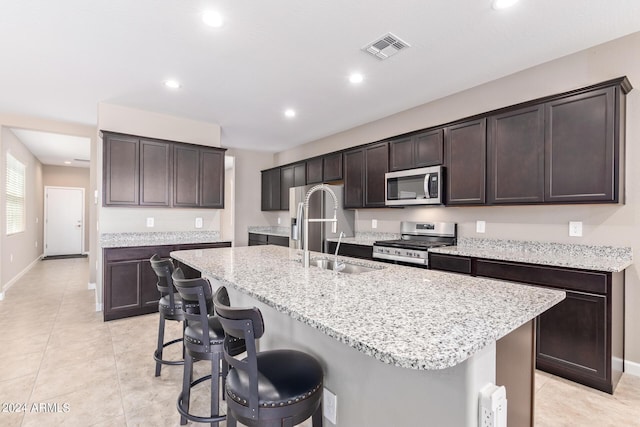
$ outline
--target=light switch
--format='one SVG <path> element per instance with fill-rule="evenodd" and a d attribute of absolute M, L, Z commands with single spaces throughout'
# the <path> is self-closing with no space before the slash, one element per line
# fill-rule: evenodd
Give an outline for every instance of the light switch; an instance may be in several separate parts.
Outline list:
<path fill-rule="evenodd" d="M 202 228 L 203 226 L 203 218 L 201 217 L 196 217 L 195 220 L 195 228 Z"/>
<path fill-rule="evenodd" d="M 149 227 L 154 227 L 154 217 L 147 217 L 146 222 L 146 226 Z"/>

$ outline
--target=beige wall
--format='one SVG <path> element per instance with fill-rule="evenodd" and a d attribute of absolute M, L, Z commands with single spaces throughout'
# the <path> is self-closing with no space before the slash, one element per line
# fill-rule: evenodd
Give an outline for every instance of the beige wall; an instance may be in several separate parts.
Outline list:
<path fill-rule="evenodd" d="M 228 154 L 235 157 L 235 220 L 234 231 L 235 237 L 234 246 L 248 246 L 248 226 L 255 226 L 276 224 L 278 213 L 261 211 L 261 170 L 272 167 L 274 161 L 273 154 L 264 152 L 245 150 L 229 149 Z"/>
<path fill-rule="evenodd" d="M 96 131 L 95 127 L 14 114 L 1 113 L 0 118 L 0 147 L 2 151 L 2 162 L 0 168 L 0 183 L 4 182 L 6 164 L 4 154 L 6 147 L 10 144 L 9 139 L 15 138 L 14 133 L 8 134 L 8 128 L 16 128 L 71 135 L 89 138 L 91 142 L 92 157 L 90 165 L 93 169 L 95 160 L 94 154 L 96 143 Z M 14 266 L 9 262 L 10 254 L 9 250 L 14 251 L 13 245 L 7 246 L 7 238 L 3 232 L 0 238 L 0 269 L 2 273 L 0 274 L 1 286 L 13 283 L 29 264 L 42 254 L 42 241 L 43 227 L 42 223 L 43 201 L 43 181 L 41 169 L 37 176 L 37 187 L 41 193 L 38 197 L 40 206 L 36 208 L 40 211 L 38 218 L 39 220 L 37 229 L 39 234 L 39 239 L 37 251 L 37 256 L 33 257 L 31 247 L 35 248 L 35 241 L 31 241 L 19 250 L 29 262 L 25 264 L 23 269 L 16 269 L 14 254 Z M 95 205 L 91 205 L 89 212 L 89 223 L 95 225 L 90 227 L 90 247 L 95 248 L 96 237 L 97 233 L 95 228 L 96 212 Z M 91 268 L 89 281 L 95 283 L 96 271 Z M 90 252 L 89 261 L 93 265 L 96 257 L 94 249 Z M 1 207 L 4 213 L 4 191 L 0 192 Z M 95 183 L 92 176 L 90 185 L 92 194 L 95 187 Z M 0 187 L 4 189 L 4 184 Z"/>
<path fill-rule="evenodd" d="M 85 227 L 84 248 L 87 253 L 90 247 L 90 231 L 92 226 L 89 220 L 90 210 L 94 200 L 94 196 L 91 190 L 90 179 L 90 168 L 71 167 L 48 165 L 43 165 L 42 169 L 43 181 L 43 186 L 84 188 L 85 202 L 85 215 L 84 219 Z"/>
<path fill-rule="evenodd" d="M 0 156 L 0 186 L 3 190 L 0 197 L 0 209 L 2 209 L 2 233 L 0 237 L 2 252 L 0 260 L 2 264 L 0 293 L 10 286 L 16 278 L 20 276 L 42 253 L 43 241 L 42 223 L 43 219 L 43 202 L 42 165 L 15 135 L 11 130 L 5 127 L 0 127 L 0 144 L 2 148 Z M 25 231 L 10 235 L 6 235 L 6 199 L 5 195 L 6 181 L 6 158 L 8 152 L 25 166 L 26 190 L 25 208 L 26 212 Z"/>
<path fill-rule="evenodd" d="M 640 77 L 640 32 L 626 37 L 561 58 L 377 121 L 277 154 L 275 164 L 283 164 L 320 154 L 386 138 L 394 135 L 441 124 L 475 114 L 533 99 L 582 87 L 626 75 L 636 88 L 627 96 L 626 163 L 626 205 L 608 205 L 481 207 L 384 209 L 358 210 L 356 226 L 358 231 L 371 231 L 371 219 L 378 219 L 378 231 L 398 231 L 400 220 L 444 220 L 458 222 L 460 236 L 563 242 L 604 245 L 631 246 L 637 258 L 640 258 L 640 168 L 636 166 L 640 161 Z M 637 264 L 626 270 L 626 359 L 640 364 L 640 309 L 640 285 L 639 268 Z M 584 236 L 579 238 L 567 236 L 569 220 L 584 221 Z M 475 234 L 475 220 L 487 221 L 485 234 Z"/>

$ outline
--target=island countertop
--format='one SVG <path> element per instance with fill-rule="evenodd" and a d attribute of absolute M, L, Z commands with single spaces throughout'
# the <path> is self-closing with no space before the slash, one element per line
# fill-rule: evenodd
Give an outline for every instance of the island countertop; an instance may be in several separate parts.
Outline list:
<path fill-rule="evenodd" d="M 381 268 L 362 274 L 337 273 L 315 267 L 304 269 L 300 262 L 300 252 L 294 249 L 272 246 L 244 247 L 181 251 L 171 252 L 172 257 L 202 272 L 204 276 L 215 279 L 244 293 L 291 317 L 317 329 L 343 343 L 383 362 L 400 367 L 422 370 L 443 369 L 457 365 L 488 345 L 509 333 L 564 299 L 564 292 L 507 282 L 341 257 L 348 262 Z M 326 254 L 312 253 L 313 257 L 326 257 Z"/>

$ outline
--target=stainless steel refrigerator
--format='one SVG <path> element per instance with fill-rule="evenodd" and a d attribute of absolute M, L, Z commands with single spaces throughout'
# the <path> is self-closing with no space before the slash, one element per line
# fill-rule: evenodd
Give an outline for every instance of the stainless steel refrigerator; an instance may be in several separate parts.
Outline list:
<path fill-rule="evenodd" d="M 335 233 L 332 232 L 332 222 L 321 223 L 315 222 L 309 222 L 309 249 L 312 251 L 323 252 L 325 239 L 338 237 L 342 231 L 345 237 L 353 237 L 355 233 L 355 211 L 343 209 L 343 185 L 328 185 L 336 195 L 338 204 L 337 209 L 337 229 Z M 303 186 L 290 188 L 290 204 L 291 232 L 290 247 L 301 248 L 302 241 L 300 237 L 303 233 L 304 225 L 298 215 L 300 211 L 298 207 L 304 200 L 307 193 L 314 185 Z M 309 203 L 309 218 L 333 218 L 334 209 L 332 197 L 326 191 L 316 191 L 311 197 Z"/>

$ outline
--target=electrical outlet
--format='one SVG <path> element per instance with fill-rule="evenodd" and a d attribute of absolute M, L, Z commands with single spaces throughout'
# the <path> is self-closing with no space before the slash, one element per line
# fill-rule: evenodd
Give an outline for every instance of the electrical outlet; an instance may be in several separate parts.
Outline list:
<path fill-rule="evenodd" d="M 485 233 L 486 227 L 486 223 L 487 222 L 478 220 L 477 222 L 476 220 L 476 232 L 479 233 Z"/>
<path fill-rule="evenodd" d="M 583 229 L 583 223 L 580 221 L 570 221 L 569 224 L 569 236 L 574 237 L 582 237 L 583 233 L 582 227 Z"/>
<path fill-rule="evenodd" d="M 281 219 L 279 216 L 277 219 L 277 224 L 280 225 L 281 223 Z"/>
<path fill-rule="evenodd" d="M 10 254 L 10 263 L 13 263 L 13 254 Z"/>
<path fill-rule="evenodd" d="M 154 217 L 147 217 L 146 220 L 146 226 L 149 227 L 154 227 Z"/>
<path fill-rule="evenodd" d="M 326 419 L 330 422 L 335 425 L 337 424 L 337 396 L 330 391 L 326 387 L 323 390 L 323 414 Z"/>
<path fill-rule="evenodd" d="M 497 386 L 493 384 L 489 384 L 480 390 L 479 399 L 478 424 L 479 427 L 507 427 L 507 405 L 506 390 L 504 386 Z"/>
<path fill-rule="evenodd" d="M 203 227 L 203 218 L 201 217 L 196 217 L 195 220 L 195 228 L 199 228 L 198 229 Z"/>
<path fill-rule="evenodd" d="M 378 225 L 378 224 L 376 219 L 372 219 L 371 224 L 372 229 L 376 229 Z"/>

